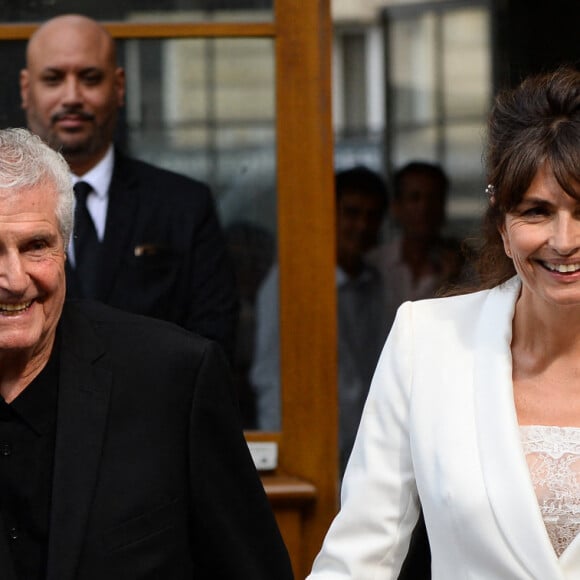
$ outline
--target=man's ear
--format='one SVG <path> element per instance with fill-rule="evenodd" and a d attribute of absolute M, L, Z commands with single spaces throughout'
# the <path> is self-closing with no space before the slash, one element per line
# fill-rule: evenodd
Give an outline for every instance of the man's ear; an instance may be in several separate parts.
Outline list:
<path fill-rule="evenodd" d="M 117 106 L 120 107 L 124 106 L 125 102 L 125 88 L 126 84 L 125 79 L 125 72 L 122 67 L 118 67 L 115 71 L 115 85 L 117 96 Z"/>
<path fill-rule="evenodd" d="M 30 80 L 29 75 L 29 71 L 26 69 L 21 69 L 19 77 L 20 92 L 21 100 L 21 108 L 26 110 L 28 106 L 28 96 Z"/>

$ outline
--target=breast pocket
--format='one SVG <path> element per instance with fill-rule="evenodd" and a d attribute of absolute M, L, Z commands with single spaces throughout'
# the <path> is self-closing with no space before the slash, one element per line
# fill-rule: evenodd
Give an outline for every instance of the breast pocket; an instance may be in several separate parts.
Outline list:
<path fill-rule="evenodd" d="M 187 534 L 187 511 L 182 499 L 176 499 L 170 503 L 156 508 L 151 511 L 129 520 L 104 533 L 104 538 L 105 551 L 112 552 L 135 547 L 141 544 L 154 544 L 162 535 Z"/>
<path fill-rule="evenodd" d="M 160 318 L 166 318 L 168 309 L 171 301 L 176 299 L 176 293 L 183 277 L 183 261 L 182 256 L 172 249 L 166 248 L 162 251 L 126 257 L 117 276 L 114 281 L 112 289 L 108 297 L 108 301 L 112 306 L 138 313 Z"/>
<path fill-rule="evenodd" d="M 145 271 L 149 270 L 172 269 L 180 260 L 180 252 L 170 246 L 146 243 L 137 245 L 133 248 L 132 254 L 126 258 L 126 266 L 132 269 Z"/>

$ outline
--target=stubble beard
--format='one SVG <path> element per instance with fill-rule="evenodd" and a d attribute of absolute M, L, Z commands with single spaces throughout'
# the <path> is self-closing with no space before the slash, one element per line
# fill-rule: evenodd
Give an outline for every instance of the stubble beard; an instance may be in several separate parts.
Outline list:
<path fill-rule="evenodd" d="M 31 131 L 36 134 L 54 150 L 62 154 L 69 165 L 74 166 L 80 163 L 84 163 L 89 162 L 107 148 L 112 141 L 112 135 L 114 124 L 116 121 L 115 115 L 109 115 L 100 126 L 93 122 L 93 131 L 87 135 L 76 135 L 72 131 L 68 136 L 71 138 L 63 138 L 55 129 L 55 125 L 53 122 L 48 128 L 40 121 L 38 121 L 34 115 L 29 115 L 28 120 L 28 126 Z"/>

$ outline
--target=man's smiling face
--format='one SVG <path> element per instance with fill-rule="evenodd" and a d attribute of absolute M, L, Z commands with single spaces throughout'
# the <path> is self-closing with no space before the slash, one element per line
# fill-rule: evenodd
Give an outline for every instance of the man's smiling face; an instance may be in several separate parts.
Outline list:
<path fill-rule="evenodd" d="M 26 358 L 39 356 L 49 357 L 65 297 L 65 249 L 56 213 L 57 195 L 54 185 L 47 180 L 28 189 L 17 191 L 0 189 L 0 356 L 24 354 Z"/>

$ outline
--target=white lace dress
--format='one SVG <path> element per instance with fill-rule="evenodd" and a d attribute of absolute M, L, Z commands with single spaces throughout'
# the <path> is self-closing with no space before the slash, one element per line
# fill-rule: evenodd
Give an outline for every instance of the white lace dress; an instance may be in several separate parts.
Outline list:
<path fill-rule="evenodd" d="M 545 525 L 556 554 L 560 556 L 580 531 L 580 428 L 572 427 L 538 426 L 519 426 L 524 450 Z"/>

